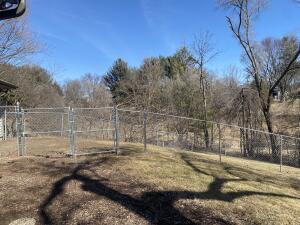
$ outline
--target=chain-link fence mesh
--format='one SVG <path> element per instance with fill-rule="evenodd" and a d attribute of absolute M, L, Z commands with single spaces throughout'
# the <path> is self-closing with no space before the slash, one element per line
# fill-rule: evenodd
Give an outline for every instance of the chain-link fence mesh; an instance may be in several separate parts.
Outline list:
<path fill-rule="evenodd" d="M 17 146 L 17 123 L 16 125 L 17 119 L 17 107 L 15 106 L 7 106 L 3 107 L 0 107 L 0 157 L 5 157 L 16 156 L 18 155 Z"/>
<path fill-rule="evenodd" d="M 30 109 L 23 109 L 24 125 L 24 133 L 25 143 L 26 141 L 24 155 L 44 156 L 64 156 L 67 151 L 69 147 L 69 108 L 34 108 Z"/>
<path fill-rule="evenodd" d="M 71 113 L 72 115 L 72 121 L 69 122 L 73 124 L 71 131 L 71 136 L 73 133 L 73 137 L 71 143 L 71 154 L 78 155 L 94 154 L 107 152 L 111 152 L 115 151 L 115 129 L 113 116 L 114 116 L 113 108 L 109 107 L 102 108 L 98 108 L 94 109 L 86 108 L 74 108 Z"/>
<path fill-rule="evenodd" d="M 191 151 L 211 153 L 219 155 L 222 161 L 226 160 L 226 156 L 243 158 L 279 164 L 280 166 L 285 165 L 289 166 L 300 167 L 300 139 L 284 135 L 276 134 L 230 125 L 184 117 L 156 113 L 119 109 L 118 111 L 120 123 L 120 142 L 134 142 L 143 143 L 146 151 L 147 144 L 165 147 L 171 147 Z"/>
<path fill-rule="evenodd" d="M 148 112 L 120 109 L 110 107 L 96 108 L 55 108 L 23 109 L 17 107 L 0 107 L 0 156 L 23 155 L 80 155 L 110 152 L 115 152 L 122 148 L 122 143 L 128 142 L 133 143 L 143 143 L 146 152 L 148 145 L 176 148 L 189 151 L 202 152 L 219 155 L 220 160 L 224 161 L 230 157 L 236 157 L 279 164 L 281 169 L 281 165 L 300 167 L 300 139 L 278 134 L 273 134 L 261 131 L 236 126 L 184 117 Z M 10 148 L 12 141 L 17 150 Z"/>
<path fill-rule="evenodd" d="M 282 140 L 282 161 L 284 165 L 289 165 L 293 166 L 298 167 L 300 168 L 300 139 L 290 138 L 292 137 L 283 137 Z"/>
<path fill-rule="evenodd" d="M 121 142 L 142 143 L 144 138 L 143 133 L 143 121 L 144 121 L 142 112 L 138 111 L 122 110 L 118 110 L 119 131 L 119 141 Z"/>

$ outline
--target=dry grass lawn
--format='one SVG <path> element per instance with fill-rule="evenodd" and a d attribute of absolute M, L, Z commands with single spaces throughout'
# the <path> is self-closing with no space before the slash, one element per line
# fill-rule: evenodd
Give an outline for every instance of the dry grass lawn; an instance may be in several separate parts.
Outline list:
<path fill-rule="evenodd" d="M 32 149 L 40 149 L 38 153 L 30 157 L 17 158 L 10 154 L 6 157 L 0 158 L 0 224 L 5 225 L 22 218 L 34 218 L 38 224 L 213 224 L 300 224 L 300 169 L 285 167 L 282 173 L 278 172 L 278 165 L 226 157 L 223 163 L 218 163 L 218 156 L 208 154 L 185 152 L 177 150 L 149 146 L 149 151 L 144 153 L 140 144 L 122 144 L 122 155 L 118 156 L 111 154 L 80 157 L 76 159 L 66 157 L 62 154 L 64 142 L 51 138 L 35 140 L 31 142 Z M 90 141 L 88 145 L 100 148 L 106 148 L 111 144 L 99 141 Z M 8 142 L 5 148 L 0 145 L 0 153 L 8 149 Z"/>

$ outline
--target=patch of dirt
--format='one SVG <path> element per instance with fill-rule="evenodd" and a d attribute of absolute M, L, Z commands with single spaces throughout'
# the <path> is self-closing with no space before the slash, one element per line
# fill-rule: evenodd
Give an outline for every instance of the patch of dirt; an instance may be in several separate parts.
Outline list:
<path fill-rule="evenodd" d="M 71 159 L 31 158 L 24 158 L 8 163 L 1 162 L 0 199 L 0 217 L 1 225 L 15 225 L 17 217 L 22 218 L 33 218 L 39 224 L 129 224 L 136 224 L 140 225 L 147 224 L 234 224 L 224 220 L 206 208 L 185 204 L 176 205 L 176 196 L 167 192 L 162 192 L 155 187 L 141 182 L 114 167 L 114 161 L 110 157 L 98 156 L 93 158 L 83 158 L 76 163 Z"/>
<path fill-rule="evenodd" d="M 35 219 L 31 218 L 24 218 L 16 220 L 9 224 L 10 225 L 35 225 L 36 223 Z"/>

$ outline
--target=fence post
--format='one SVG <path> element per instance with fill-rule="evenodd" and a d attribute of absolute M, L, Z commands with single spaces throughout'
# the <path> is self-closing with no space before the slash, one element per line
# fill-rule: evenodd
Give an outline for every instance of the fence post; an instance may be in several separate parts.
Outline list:
<path fill-rule="evenodd" d="M 214 151 L 214 148 L 213 150 L 214 146 L 213 148 L 214 138 L 214 123 L 211 123 L 211 138 L 210 145 L 211 151 Z"/>
<path fill-rule="evenodd" d="M 20 156 L 19 145 L 19 140 L 18 125 L 18 101 L 15 107 L 15 122 L 16 122 L 15 124 L 16 132 L 17 146 L 18 156 Z"/>
<path fill-rule="evenodd" d="M 70 144 L 69 149 L 69 154 L 72 155 L 72 148 L 73 150 L 72 145 L 72 129 L 71 114 L 71 109 L 69 106 L 68 111 L 68 118 L 69 134 L 69 146 Z"/>
<path fill-rule="evenodd" d="M 18 152 L 18 156 L 23 156 L 23 140 L 22 135 L 23 137 L 22 124 L 22 114 L 19 102 L 17 102 L 16 111 L 16 128 L 17 142 Z"/>
<path fill-rule="evenodd" d="M 118 110 L 116 106 L 115 105 L 113 110 L 114 122 L 114 146 L 116 153 L 116 154 L 120 154 L 121 153 L 119 147 L 119 119 Z"/>
<path fill-rule="evenodd" d="M 18 156 L 21 156 L 19 142 L 20 141 L 19 138 L 19 103 L 18 101 L 15 108 L 15 112 L 16 126 L 16 130 L 17 146 Z"/>
<path fill-rule="evenodd" d="M 25 132 L 26 134 L 25 118 L 25 114 L 24 109 L 21 109 L 21 129 L 22 133 L 21 131 L 22 137 L 22 154 L 23 156 L 26 155 L 26 136 Z"/>
<path fill-rule="evenodd" d="M 61 127 L 61 136 L 63 136 L 64 128 L 64 113 L 62 113 Z"/>
<path fill-rule="evenodd" d="M 218 141 L 219 155 L 219 161 L 222 162 L 221 157 L 221 131 L 220 124 L 217 124 L 218 130 Z"/>
<path fill-rule="evenodd" d="M 158 130 L 156 130 L 156 145 L 159 146 L 159 141 Z"/>
<path fill-rule="evenodd" d="M 280 172 L 282 172 L 282 158 L 283 152 L 282 154 L 283 146 L 283 138 L 281 134 L 280 137 Z"/>
<path fill-rule="evenodd" d="M 173 146 L 175 149 L 176 143 L 176 135 L 174 131 L 173 136 Z"/>
<path fill-rule="evenodd" d="M 146 153 L 147 149 L 147 112 L 144 111 L 143 114 L 143 128 L 144 144 L 144 150 Z"/>
<path fill-rule="evenodd" d="M 74 157 L 76 157 L 75 140 L 75 133 L 74 128 L 75 130 L 74 123 L 75 123 L 74 118 L 74 112 L 73 108 L 69 108 L 69 114 L 68 112 L 70 132 L 69 136 L 70 140 L 70 154 Z"/>
<path fill-rule="evenodd" d="M 5 107 L 4 114 L 4 140 L 7 140 L 7 110 Z"/>

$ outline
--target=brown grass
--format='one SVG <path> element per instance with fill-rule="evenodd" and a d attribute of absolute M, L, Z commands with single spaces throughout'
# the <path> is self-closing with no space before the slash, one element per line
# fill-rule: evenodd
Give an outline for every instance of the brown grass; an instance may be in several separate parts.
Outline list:
<path fill-rule="evenodd" d="M 277 132 L 281 132 L 292 136 L 296 136 L 296 134 L 300 132 L 299 127 L 300 106 L 300 100 L 296 100 L 293 102 L 274 102 L 272 103 L 271 112 L 272 113 L 274 122 L 273 122 Z"/>
<path fill-rule="evenodd" d="M 150 146 L 148 152 L 144 153 L 140 144 L 122 144 L 123 155 L 96 155 L 74 159 L 65 157 L 65 144 L 64 139 L 46 138 L 31 139 L 31 147 L 26 150 L 36 156 L 31 157 L 15 158 L 9 157 L 0 159 L 0 224 L 6 225 L 15 220 L 24 217 L 35 218 L 39 224 L 147 224 L 212 224 L 300 224 L 300 169 L 285 167 L 283 173 L 278 172 L 278 166 L 271 164 L 227 157 L 223 158 L 224 162 L 220 164 L 217 156 L 197 153 L 185 152 L 173 149 L 159 148 Z M 95 147 L 107 149 L 112 143 L 93 140 L 83 142 Z M 0 151 L 3 155 L 4 145 L 0 143 Z M 6 142 L 5 150 L 13 143 Z"/>

